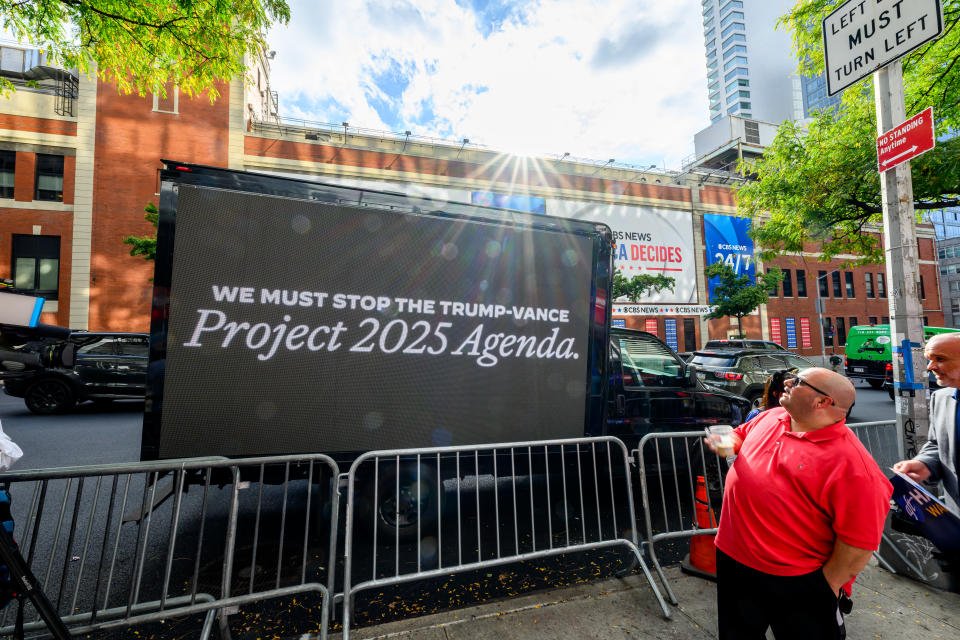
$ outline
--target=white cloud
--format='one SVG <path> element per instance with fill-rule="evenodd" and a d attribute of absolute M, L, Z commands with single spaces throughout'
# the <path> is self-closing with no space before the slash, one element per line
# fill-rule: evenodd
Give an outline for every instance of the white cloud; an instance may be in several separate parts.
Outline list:
<path fill-rule="evenodd" d="M 281 115 L 325 122 L 350 121 L 350 125 L 456 139 L 465 137 L 498 150 L 544 155 L 569 152 L 572 156 L 641 164 L 666 163 L 668 168 L 678 168 L 681 160 L 693 152 L 693 134 L 709 124 L 699 2 L 695 0 L 546 0 L 514 4 L 508 0 L 479 3 L 498 20 L 493 22 L 449 0 L 354 0 L 334 3 L 327 0 L 291 0 L 292 24 L 272 30 L 268 45 L 277 52 L 270 84 L 280 93 Z M 384 82 L 385 77 L 401 78 L 401 82 Z"/>

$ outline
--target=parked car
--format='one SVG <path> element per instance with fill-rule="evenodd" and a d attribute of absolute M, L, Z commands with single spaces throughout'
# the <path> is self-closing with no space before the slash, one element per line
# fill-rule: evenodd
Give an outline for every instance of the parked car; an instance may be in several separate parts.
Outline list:
<path fill-rule="evenodd" d="M 715 349 L 695 352 L 690 362 L 697 367 L 701 379 L 723 389 L 746 398 L 754 408 L 760 407 L 764 386 L 770 375 L 777 371 L 785 371 L 791 369 L 801 369 L 818 366 L 811 361 L 789 351 L 766 351 L 751 349 Z"/>
<path fill-rule="evenodd" d="M 742 339 L 715 339 L 709 341 L 704 345 L 703 350 L 722 349 L 749 349 L 767 351 L 777 351 L 784 352 L 788 350 L 776 342 L 764 340 Z"/>
<path fill-rule="evenodd" d="M 883 389 L 886 390 L 891 400 L 895 398 L 893 382 L 893 368 L 892 363 L 888 362 L 885 366 L 885 371 L 883 385 Z M 936 390 L 940 388 L 936 381 L 936 378 L 932 372 L 928 372 L 928 388 L 932 391 Z"/>
<path fill-rule="evenodd" d="M 698 430 L 713 424 L 740 424 L 750 408 L 749 402 L 730 391 L 706 384 L 697 373 L 697 368 L 685 362 L 666 344 L 654 335 L 642 331 L 622 328 L 612 328 L 610 343 L 610 377 L 607 395 L 607 434 L 619 437 L 630 446 L 635 445 L 644 434 L 657 431 Z"/>
<path fill-rule="evenodd" d="M 143 333 L 73 332 L 66 340 L 75 346 L 73 366 L 16 366 L 4 364 L 0 371 L 5 393 L 14 397 L 23 398 L 28 409 L 37 414 L 63 413 L 82 401 L 109 402 L 116 399 L 143 398 L 145 394 L 149 347 L 149 336 Z"/>

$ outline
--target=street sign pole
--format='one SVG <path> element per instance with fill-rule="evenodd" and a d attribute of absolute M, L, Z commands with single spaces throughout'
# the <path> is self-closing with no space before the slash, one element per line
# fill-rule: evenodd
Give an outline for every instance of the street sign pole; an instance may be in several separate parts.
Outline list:
<path fill-rule="evenodd" d="M 919 294 L 919 261 L 914 214 L 911 166 L 909 161 L 880 173 L 887 277 L 889 285 L 889 309 L 891 334 L 894 357 L 893 368 L 897 424 L 900 437 L 900 459 L 912 458 L 926 440 L 928 431 L 926 360 L 923 355 L 923 312 Z M 899 59 L 874 72 L 874 81 L 878 135 L 882 136 L 906 119 L 902 67 Z"/>

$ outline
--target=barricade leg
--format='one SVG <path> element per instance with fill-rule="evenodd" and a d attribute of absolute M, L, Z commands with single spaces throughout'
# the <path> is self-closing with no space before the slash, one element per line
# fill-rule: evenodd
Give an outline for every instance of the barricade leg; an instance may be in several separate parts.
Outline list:
<path fill-rule="evenodd" d="M 632 550 L 642 571 L 656 598 L 665 619 L 671 619 L 673 615 L 671 611 L 659 590 L 646 562 L 643 558 L 642 550 L 638 547 L 634 546 Z M 675 598 L 670 590 L 668 584 L 664 582 L 668 592 L 672 604 L 676 605 Z"/>

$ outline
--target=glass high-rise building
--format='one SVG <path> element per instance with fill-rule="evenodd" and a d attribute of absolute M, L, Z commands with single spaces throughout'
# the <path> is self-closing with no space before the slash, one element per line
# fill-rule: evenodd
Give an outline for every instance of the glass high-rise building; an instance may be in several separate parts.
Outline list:
<path fill-rule="evenodd" d="M 799 119 L 809 116 L 810 112 L 836 103 L 838 98 L 827 96 L 825 82 L 822 77 L 802 78 L 800 84 L 801 93 L 800 100 L 795 100 L 796 61 L 786 29 L 777 25 L 777 21 L 793 4 L 792 0 L 702 0 L 702 9 L 710 117 L 713 124 L 729 115 L 777 124 L 788 119 Z"/>

